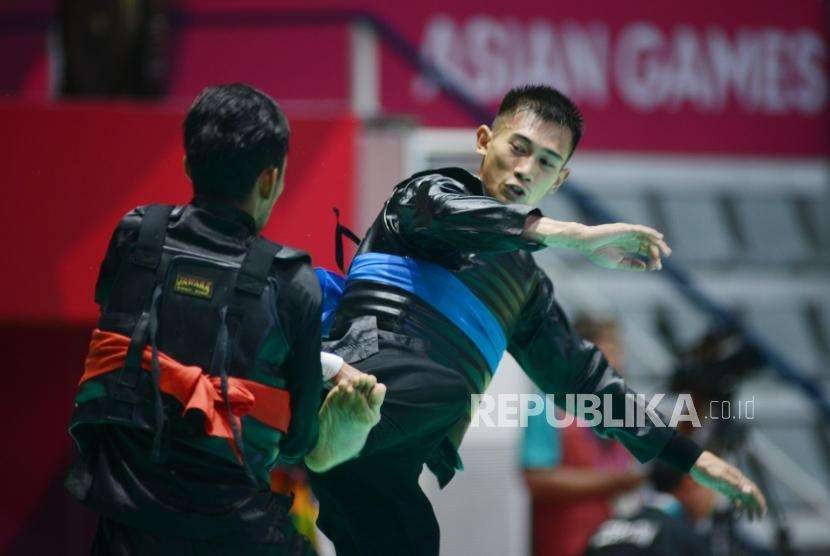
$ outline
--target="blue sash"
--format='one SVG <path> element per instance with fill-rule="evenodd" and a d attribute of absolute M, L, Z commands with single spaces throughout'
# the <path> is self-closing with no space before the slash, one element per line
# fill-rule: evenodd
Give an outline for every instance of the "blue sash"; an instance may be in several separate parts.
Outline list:
<path fill-rule="evenodd" d="M 409 257 L 404 257 L 388 254 L 371 252 L 359 255 L 354 258 L 346 280 L 367 280 L 394 286 L 414 294 L 446 317 L 468 336 L 487 362 L 491 372 L 495 371 L 507 346 L 507 339 L 498 321 L 489 309 L 465 284 L 449 271 L 437 264 Z"/>
<path fill-rule="evenodd" d="M 346 278 L 338 273 L 317 266 L 315 270 L 321 289 L 322 296 L 321 309 L 321 332 L 323 339 L 328 336 L 333 321 L 334 315 L 345 288 Z"/>

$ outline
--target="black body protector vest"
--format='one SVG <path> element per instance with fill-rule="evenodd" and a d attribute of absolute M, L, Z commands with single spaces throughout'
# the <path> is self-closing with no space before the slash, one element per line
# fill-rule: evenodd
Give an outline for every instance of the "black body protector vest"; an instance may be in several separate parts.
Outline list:
<path fill-rule="evenodd" d="M 250 478 L 267 479 L 268 471 L 276 462 L 279 440 L 284 431 L 246 414 L 233 427 L 233 443 L 205 434 L 205 414 L 198 411 L 184 413 L 181 401 L 161 391 L 159 354 L 164 354 L 184 365 L 200 367 L 204 373 L 220 379 L 222 401 L 216 410 L 230 413 L 232 407 L 228 397 L 229 378 L 235 377 L 258 383 L 269 390 L 280 391 L 286 384 L 278 368 L 286 349 L 269 349 L 267 344 L 282 336 L 276 310 L 278 282 L 269 277 L 271 266 L 281 246 L 259 237 L 252 241 L 241 264 L 171 247 L 165 239 L 172 206 L 150 205 L 142 219 L 137 240 L 121 263 L 116 279 L 103 306 L 98 330 L 130 337 L 124 366 L 82 382 L 69 430 L 82 451 L 94 440 L 94 425 L 106 424 L 140 428 L 154 434 L 153 458 L 162 462 L 173 438 L 240 463 Z M 148 345 L 152 351 L 152 368 L 142 368 L 142 355 Z M 287 403 L 283 410 L 290 411 Z"/>

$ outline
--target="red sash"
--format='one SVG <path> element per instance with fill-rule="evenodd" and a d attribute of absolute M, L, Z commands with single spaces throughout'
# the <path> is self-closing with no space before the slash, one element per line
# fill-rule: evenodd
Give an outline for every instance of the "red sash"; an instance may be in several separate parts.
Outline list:
<path fill-rule="evenodd" d="M 221 392 L 221 378 L 206 375 L 200 367 L 184 365 L 164 353 L 159 352 L 160 378 L 159 385 L 161 391 L 176 398 L 184 407 L 183 414 L 196 409 L 205 415 L 205 434 L 227 439 L 236 451 L 232 428 Z M 241 431 L 241 416 L 248 415 L 275 429 L 286 432 L 290 423 L 291 414 L 289 393 L 285 390 L 264 385 L 254 381 L 228 376 L 228 396 L 231 407 L 231 418 Z M 130 337 L 97 329 L 93 332 L 83 374 L 78 384 L 123 367 L 130 342 Z M 152 352 L 151 347 L 146 346 L 142 355 L 141 367 L 150 373 Z"/>

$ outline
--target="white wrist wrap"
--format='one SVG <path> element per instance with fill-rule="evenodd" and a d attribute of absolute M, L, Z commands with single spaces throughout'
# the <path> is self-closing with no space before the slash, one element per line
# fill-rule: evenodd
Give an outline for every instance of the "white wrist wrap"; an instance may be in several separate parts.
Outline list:
<path fill-rule="evenodd" d="M 320 356 L 322 369 L 322 377 L 324 382 L 332 379 L 341 369 L 344 363 L 343 358 L 335 354 L 326 352 L 321 352 Z"/>

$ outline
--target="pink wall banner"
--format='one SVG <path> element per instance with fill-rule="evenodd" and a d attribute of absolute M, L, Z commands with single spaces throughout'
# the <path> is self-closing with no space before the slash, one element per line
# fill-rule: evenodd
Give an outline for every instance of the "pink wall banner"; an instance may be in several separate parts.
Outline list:
<path fill-rule="evenodd" d="M 474 0 L 407 2 L 311 0 L 182 0 L 172 3 L 171 69 L 168 96 L 189 99 L 207 84 L 243 80 L 266 89 L 296 112 L 329 116 L 350 111 L 353 18 L 349 15 L 369 14 L 392 31 L 381 34 L 379 63 L 380 103 L 383 114 L 414 115 L 421 123 L 432 126 L 468 126 L 479 123 L 390 46 L 388 37 L 402 37 L 422 58 L 430 61 L 471 98 L 492 113 L 506 90 L 523 83 L 550 83 L 572 96 L 583 110 L 587 126 L 583 145 L 585 149 L 788 156 L 826 156 L 830 150 L 828 118 L 828 5 L 820 0 L 802 0 L 786 6 L 775 0 L 701 0 L 692 4 L 643 0 L 576 2 L 517 0 L 508 4 Z M 30 96 L 42 95 L 55 64 L 46 60 L 53 7 L 50 0 L 32 0 L 37 9 L 17 4 L 0 10 L 1 44 L 16 54 L 1 63 L 0 89 Z"/>
<path fill-rule="evenodd" d="M 784 9 L 780 2 L 739 0 L 727 2 L 655 3 L 646 1 L 566 3 L 514 2 L 507 8 L 489 8 L 486 3 L 463 0 L 437 7 L 416 3 L 398 5 L 386 16 L 422 53 L 474 99 L 494 112 L 505 91 L 524 82 L 553 84 L 574 98 L 585 113 L 587 129 L 584 146 L 593 149 L 758 153 L 774 155 L 814 155 L 828 152 L 828 48 L 827 15 L 822 1 L 805 1 Z M 420 115 L 420 122 L 436 126 L 471 125 L 470 117 L 428 80 L 387 49 L 382 62 L 382 102 L 387 111 Z"/>

